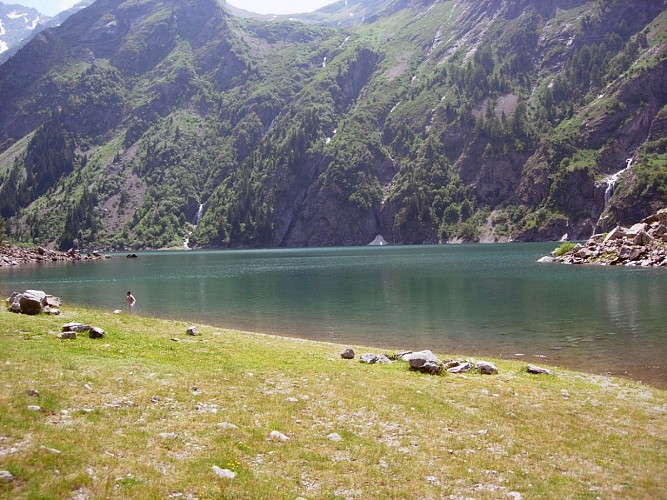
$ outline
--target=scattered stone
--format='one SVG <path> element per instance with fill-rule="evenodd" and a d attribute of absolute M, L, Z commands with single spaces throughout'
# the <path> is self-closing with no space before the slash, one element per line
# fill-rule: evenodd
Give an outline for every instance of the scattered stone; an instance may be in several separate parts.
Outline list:
<path fill-rule="evenodd" d="M 60 309 L 54 308 L 47 306 L 43 309 L 43 312 L 48 315 L 55 316 L 61 315 L 61 313 Z"/>
<path fill-rule="evenodd" d="M 295 403 L 299 401 L 298 398 L 294 397 L 289 397 L 285 400 L 288 402 Z"/>
<path fill-rule="evenodd" d="M 277 441 L 284 442 L 288 441 L 290 438 L 282 433 L 274 430 L 270 432 L 269 436 L 269 440 L 273 441 Z"/>
<path fill-rule="evenodd" d="M 348 348 L 341 353 L 341 358 L 346 359 L 354 359 L 355 355 L 354 349 Z"/>
<path fill-rule="evenodd" d="M 104 337 L 105 335 L 105 331 L 98 327 L 94 327 L 89 330 L 89 338 L 94 339 L 99 339 Z"/>
<path fill-rule="evenodd" d="M 28 405 L 27 408 L 30 411 L 37 412 L 41 411 L 41 407 L 36 405 Z"/>
<path fill-rule="evenodd" d="M 391 364 L 392 362 L 389 357 L 388 357 L 384 354 L 380 354 L 382 355 L 379 355 L 376 361 L 376 364 Z"/>
<path fill-rule="evenodd" d="M 8 471 L 4 470 L 0 470 L 0 483 L 10 483 L 14 481 L 15 477 Z"/>
<path fill-rule="evenodd" d="M 327 436 L 327 438 L 331 441 L 338 442 L 342 441 L 342 437 L 337 433 L 332 433 Z"/>
<path fill-rule="evenodd" d="M 492 375 L 498 373 L 498 368 L 493 363 L 484 361 L 479 361 L 476 365 L 476 369 L 483 375 Z"/>
<path fill-rule="evenodd" d="M 64 340 L 76 340 L 77 336 L 77 333 L 72 331 L 65 331 L 67 332 L 63 332 L 58 335 L 58 338 Z"/>
<path fill-rule="evenodd" d="M 44 446 L 40 446 L 40 449 L 48 452 L 49 453 L 56 455 L 59 455 L 63 453 L 59 450 L 52 448 L 51 448 Z"/>
<path fill-rule="evenodd" d="M 228 469 L 223 469 L 217 466 L 212 466 L 212 470 L 219 478 L 226 479 L 233 479 L 236 477 L 236 473 Z"/>
<path fill-rule="evenodd" d="M 192 336 L 199 336 L 200 334 L 199 330 L 194 326 L 190 326 L 186 331 L 186 334 Z"/>
<path fill-rule="evenodd" d="M 462 362 L 457 365 L 447 370 L 449 373 L 456 374 L 469 372 L 473 367 L 472 363 L 466 362 Z"/>
<path fill-rule="evenodd" d="M 552 374 L 550 370 L 538 366 L 532 365 L 528 365 L 526 368 L 527 373 L 531 374 L 544 375 L 550 375 Z"/>
<path fill-rule="evenodd" d="M 441 485 L 441 482 L 434 476 L 428 476 L 426 479 L 426 481 L 430 484 L 436 485 L 437 486 Z"/>
<path fill-rule="evenodd" d="M 117 309 L 113 311 L 113 314 L 118 315 L 119 315 L 123 312 L 121 311 L 123 310 Z"/>
<path fill-rule="evenodd" d="M 360 361 L 361 363 L 370 364 L 374 364 L 376 363 L 378 359 L 378 355 L 372 353 L 368 353 L 366 354 L 362 354 L 360 357 Z"/>
<path fill-rule="evenodd" d="M 419 371 L 423 373 L 427 373 L 433 375 L 439 375 L 442 371 L 442 362 L 429 350 L 426 350 L 414 353 L 403 357 L 409 362 L 411 370 Z"/>
<path fill-rule="evenodd" d="M 25 391 L 25 393 L 26 395 L 32 397 L 39 397 L 39 393 L 37 390 L 33 389 L 29 389 Z"/>
<path fill-rule="evenodd" d="M 237 428 L 239 427 L 234 424 L 226 422 L 221 422 L 223 423 L 218 423 L 217 426 L 218 427 L 222 429 L 228 430 L 232 430 L 239 429 Z"/>
<path fill-rule="evenodd" d="M 62 332 L 68 332 L 68 331 L 72 332 L 83 333 L 92 329 L 91 326 L 76 322 L 66 323 L 62 328 Z"/>
<path fill-rule="evenodd" d="M 518 492 L 513 491 L 507 493 L 507 497 L 513 500 L 522 500 L 522 495 Z"/>
<path fill-rule="evenodd" d="M 168 433 L 164 432 L 166 433 L 160 433 L 159 436 L 162 439 L 175 439 L 179 436 L 175 433 Z"/>

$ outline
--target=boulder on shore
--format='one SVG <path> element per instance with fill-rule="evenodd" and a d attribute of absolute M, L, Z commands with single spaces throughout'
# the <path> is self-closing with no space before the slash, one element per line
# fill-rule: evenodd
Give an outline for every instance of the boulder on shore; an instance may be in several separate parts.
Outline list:
<path fill-rule="evenodd" d="M 59 308 L 62 302 L 60 298 L 49 295 L 42 291 L 38 290 L 26 290 L 24 293 L 14 292 L 6 300 L 6 307 L 12 312 L 32 315 L 36 315 L 43 312 L 47 314 L 60 314 Z"/>
<path fill-rule="evenodd" d="M 403 358 L 410 364 L 410 369 L 413 370 L 434 375 L 439 375 L 442 371 L 443 366 L 442 361 L 438 358 L 429 350 L 423 350 L 425 351 L 416 352 L 408 355 Z"/>

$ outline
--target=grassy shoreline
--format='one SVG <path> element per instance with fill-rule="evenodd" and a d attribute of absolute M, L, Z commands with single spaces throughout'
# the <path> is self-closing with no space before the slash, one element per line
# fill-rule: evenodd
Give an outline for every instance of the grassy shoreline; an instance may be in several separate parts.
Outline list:
<path fill-rule="evenodd" d="M 627 380 L 554 369 L 555 376 L 533 376 L 524 372 L 525 362 L 494 360 L 501 372 L 493 377 L 474 374 L 433 377 L 409 371 L 405 363 L 374 367 L 340 359 L 341 345 L 241 332 L 199 324 L 200 337 L 185 336 L 188 323 L 69 307 L 61 317 L 25 316 L 0 312 L 0 470 L 10 471 L 15 481 L 0 484 L 0 498 L 404 498 L 408 497 L 531 498 L 650 498 L 667 497 L 667 392 Z M 101 326 L 107 333 L 104 339 L 57 340 L 60 327 L 71 320 Z M 216 476 L 214 466 L 237 473 L 233 480 Z M 268 437 L 275 430 L 290 438 L 285 442 Z M 355 347 L 357 353 L 382 351 Z"/>

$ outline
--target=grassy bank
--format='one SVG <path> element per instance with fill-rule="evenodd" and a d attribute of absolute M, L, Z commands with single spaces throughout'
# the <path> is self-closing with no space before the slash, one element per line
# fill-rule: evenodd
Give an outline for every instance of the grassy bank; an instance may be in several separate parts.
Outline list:
<path fill-rule="evenodd" d="M 667 393 L 629 381 L 555 370 L 555 376 L 533 376 L 523 372 L 524 364 L 497 360 L 500 373 L 492 377 L 473 374 L 436 377 L 410 372 L 402 361 L 386 366 L 371 366 L 340 359 L 341 346 L 258 335 L 200 326 L 201 337 L 186 337 L 184 323 L 66 307 L 63 317 L 29 317 L 0 311 L 0 470 L 10 471 L 15 480 L 0 485 L 1 498 L 438 498 L 451 496 L 477 498 L 596 498 L 665 498 L 667 494 Z M 89 323 L 107 330 L 106 339 L 62 341 L 55 336 L 68 320 Z M 236 472 L 234 479 L 218 478 L 212 466 Z M 290 438 L 286 441 L 268 439 L 273 430 Z"/>

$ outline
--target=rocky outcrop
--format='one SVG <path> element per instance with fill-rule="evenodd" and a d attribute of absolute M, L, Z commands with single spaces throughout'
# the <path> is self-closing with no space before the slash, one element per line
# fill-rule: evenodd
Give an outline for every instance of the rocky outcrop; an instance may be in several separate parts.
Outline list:
<path fill-rule="evenodd" d="M 83 254 L 71 248 L 68 252 L 62 252 L 46 249 L 42 247 L 27 248 L 23 248 L 13 245 L 4 245 L 0 247 L 0 268 L 5 267 L 13 267 L 22 264 L 52 262 L 71 261 L 92 260 L 107 259 L 111 257 L 103 255 L 98 252 L 92 252 Z"/>
<path fill-rule="evenodd" d="M 642 220 L 638 223 L 629 228 L 619 226 L 606 234 L 593 235 L 584 245 L 578 244 L 571 249 L 559 256 L 557 250 L 553 252 L 551 257 L 545 257 L 540 261 L 558 262 L 568 264 L 587 264 L 656 267 L 667 267 L 667 209 L 662 209 L 655 214 Z"/>

